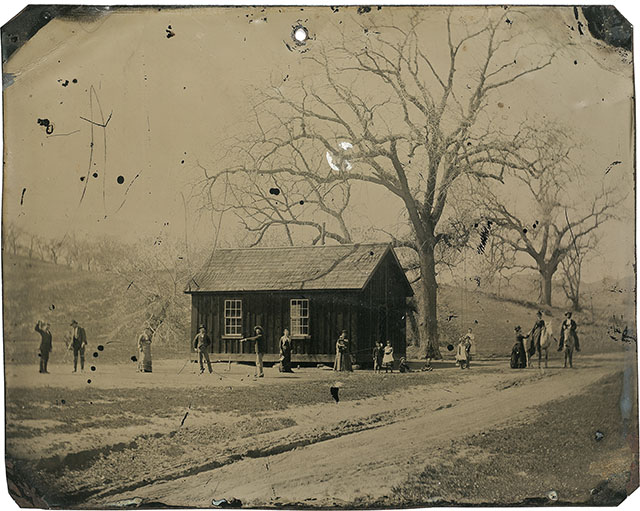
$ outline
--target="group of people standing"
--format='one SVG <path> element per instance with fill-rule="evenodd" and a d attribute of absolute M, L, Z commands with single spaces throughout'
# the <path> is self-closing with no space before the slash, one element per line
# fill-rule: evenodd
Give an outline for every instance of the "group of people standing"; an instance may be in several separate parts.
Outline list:
<path fill-rule="evenodd" d="M 538 311 L 536 322 L 526 336 L 519 325 L 515 327 L 516 341 L 512 349 L 511 368 L 523 368 L 532 367 L 532 360 L 537 352 L 538 358 L 538 367 L 541 367 L 544 354 L 544 368 L 548 367 L 548 354 L 552 340 L 558 343 L 558 351 L 564 351 L 564 368 L 573 368 L 573 351 L 580 351 L 579 339 L 577 333 L 577 325 L 570 311 L 565 312 L 565 318 L 561 325 L 560 337 L 559 342 L 553 335 L 552 324 L 544 321 L 542 311 Z"/>
<path fill-rule="evenodd" d="M 73 350 L 73 373 L 77 372 L 78 358 L 80 359 L 81 371 L 84 371 L 85 351 L 87 340 L 85 329 L 79 325 L 75 318 L 70 325 L 71 329 L 70 340 L 67 345 L 68 350 Z M 45 374 L 49 374 L 48 367 L 49 358 L 52 351 L 52 335 L 49 322 L 38 320 L 35 326 L 35 330 L 41 337 L 38 353 L 39 359 L 39 372 Z"/>
<path fill-rule="evenodd" d="M 211 340 L 207 333 L 205 324 L 201 324 L 193 342 L 193 348 L 198 354 L 198 359 L 200 367 L 200 373 L 204 373 L 204 363 L 206 362 L 209 373 L 212 373 L 212 367 L 209 355 Z M 263 356 L 266 350 L 266 341 L 263 328 L 259 325 L 254 327 L 254 336 L 239 339 L 240 343 L 253 342 L 256 355 L 256 368 L 255 377 L 264 378 L 264 373 Z M 289 330 L 285 328 L 280 339 L 280 349 L 279 370 L 282 372 L 293 373 L 291 361 L 292 346 L 292 342 Z"/>

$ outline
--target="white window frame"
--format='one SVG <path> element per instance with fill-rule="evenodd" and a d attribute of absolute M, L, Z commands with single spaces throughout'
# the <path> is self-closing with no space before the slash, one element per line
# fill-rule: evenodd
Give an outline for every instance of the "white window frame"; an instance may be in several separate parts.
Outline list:
<path fill-rule="evenodd" d="M 243 308 L 242 299 L 224 299 L 224 337 L 231 338 L 242 338 L 243 316 Z"/>
<path fill-rule="evenodd" d="M 292 337 L 303 338 L 309 338 L 310 334 L 310 306 L 309 299 L 290 299 L 290 328 Z M 304 310 L 306 314 L 303 313 Z"/>

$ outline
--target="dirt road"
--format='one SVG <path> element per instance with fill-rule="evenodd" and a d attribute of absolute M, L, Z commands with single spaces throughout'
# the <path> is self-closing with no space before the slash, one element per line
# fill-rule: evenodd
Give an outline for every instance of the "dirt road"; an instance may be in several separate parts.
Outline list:
<path fill-rule="evenodd" d="M 433 458 L 434 449 L 464 435 L 483 432 L 488 433 L 507 422 L 522 422 L 532 418 L 532 408 L 557 399 L 578 394 L 589 385 L 608 375 L 628 369 L 628 376 L 635 375 L 635 357 L 630 352 L 625 358 L 623 354 L 581 357 L 577 369 L 563 369 L 557 365 L 542 371 L 536 369 L 516 371 L 505 369 L 504 362 L 487 362 L 479 364 L 466 373 L 463 381 L 455 385 L 450 382 L 431 385 L 427 391 L 416 389 L 358 401 L 295 407 L 275 413 L 293 419 L 295 426 L 241 441 L 258 447 L 214 468 L 195 470 L 193 474 L 171 480 L 142 483 L 123 492 L 108 491 L 89 500 L 91 505 L 101 506 L 122 499 L 138 497 L 169 505 L 210 507 L 212 499 L 236 497 L 241 500 L 244 506 L 272 506 L 285 503 L 322 507 L 370 502 L 390 494 L 392 486 L 399 485 Z M 260 414 L 261 420 L 266 420 L 271 414 Z M 334 436 L 325 432 L 338 430 Z"/>

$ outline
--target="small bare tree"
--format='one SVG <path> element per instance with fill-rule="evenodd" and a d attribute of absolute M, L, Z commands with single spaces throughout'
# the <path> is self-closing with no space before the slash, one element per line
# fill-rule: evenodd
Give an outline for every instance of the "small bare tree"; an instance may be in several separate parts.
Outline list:
<path fill-rule="evenodd" d="M 581 262 L 583 256 L 595 247 L 597 230 L 606 222 L 616 217 L 616 207 L 621 200 L 621 195 L 615 186 L 603 181 L 599 190 L 587 197 L 580 185 L 580 174 L 569 158 L 568 137 L 556 130 L 551 130 L 540 141 L 539 152 L 543 170 L 536 175 L 525 173 L 514 173 L 507 189 L 484 186 L 478 202 L 486 216 L 499 228 L 493 235 L 510 250 L 515 258 L 514 268 L 533 270 L 540 274 L 541 300 L 544 304 L 552 306 L 552 279 L 565 258 L 571 254 L 580 254 L 579 259 L 568 265 Z M 580 276 L 577 265 L 572 273 L 575 285 Z"/>

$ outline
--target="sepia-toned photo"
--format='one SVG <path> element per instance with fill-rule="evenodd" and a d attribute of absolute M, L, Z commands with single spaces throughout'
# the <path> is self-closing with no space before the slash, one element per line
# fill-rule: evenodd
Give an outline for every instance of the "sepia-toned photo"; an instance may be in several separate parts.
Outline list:
<path fill-rule="evenodd" d="M 180 508 L 388 509 L 445 506 L 617 506 L 638 488 L 638 428 L 635 231 L 635 105 L 631 23 L 613 6 L 112 6 L 30 5 L 2 26 L 3 107 L 2 296 L 5 393 L 5 461 L 9 495 L 20 507 L 77 509 Z"/>

